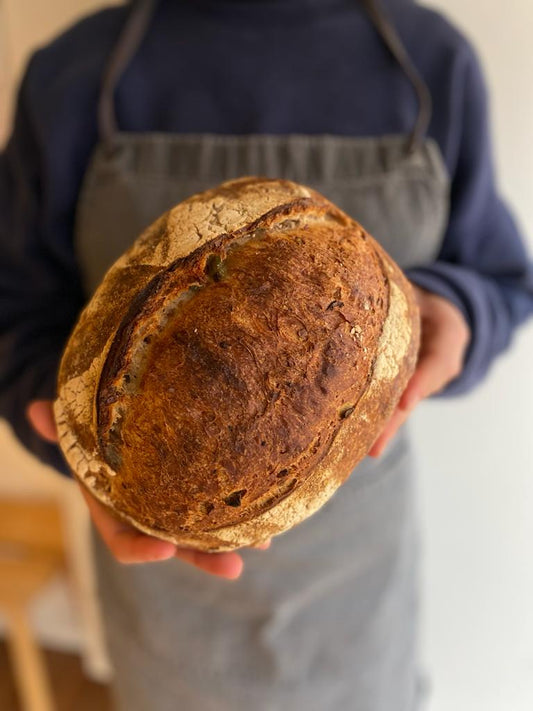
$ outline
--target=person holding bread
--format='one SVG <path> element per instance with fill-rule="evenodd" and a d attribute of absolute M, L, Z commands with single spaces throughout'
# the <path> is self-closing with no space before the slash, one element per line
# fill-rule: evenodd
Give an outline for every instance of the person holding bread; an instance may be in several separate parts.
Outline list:
<path fill-rule="evenodd" d="M 533 311 L 533 269 L 512 215 L 496 190 L 484 82 L 476 55 L 464 37 L 439 14 L 407 0 L 140 0 L 88 16 L 32 56 L 20 86 L 13 132 L 0 161 L 0 278 L 2 285 L 0 324 L 0 412 L 29 451 L 67 476 L 71 471 L 60 449 L 53 409 L 62 354 L 76 321 L 111 266 L 149 225 L 177 203 L 227 181 L 253 176 L 309 187 L 359 222 L 405 272 L 420 312 L 420 344 L 415 368 L 393 412 L 369 450 L 336 495 L 311 516 L 284 535 L 232 550 L 212 553 L 151 536 L 116 516 L 82 486 L 94 527 L 95 559 L 118 708 L 130 711 L 286 711 L 303 708 L 313 711 L 415 711 L 423 700 L 416 645 L 418 595 L 417 524 L 413 501 L 414 473 L 409 435 L 402 426 L 422 398 L 465 393 L 481 381 L 516 329 Z M 104 305 L 103 319 L 119 306 L 124 280 Z M 101 396 L 112 407 L 116 398 L 110 389 Z M 238 507 L 242 491 L 227 504 Z"/>

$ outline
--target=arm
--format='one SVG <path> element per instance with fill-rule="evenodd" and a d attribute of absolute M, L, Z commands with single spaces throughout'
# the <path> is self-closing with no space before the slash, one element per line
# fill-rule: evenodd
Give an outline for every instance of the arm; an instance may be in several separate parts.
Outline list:
<path fill-rule="evenodd" d="M 53 399 L 56 394 L 56 375 L 63 346 L 83 303 L 79 277 L 73 256 L 66 242 L 66 235 L 70 229 L 68 209 L 54 210 L 50 188 L 44 184 L 44 147 L 40 144 L 31 106 L 31 79 L 32 67 L 31 62 L 19 92 L 13 133 L 4 152 L 0 156 L 0 289 L 2 304 L 0 315 L 0 415 L 8 420 L 21 443 L 43 462 L 68 475 L 68 468 L 56 445 L 41 439 L 31 427 L 25 415 L 27 404 L 34 399 Z"/>
<path fill-rule="evenodd" d="M 497 355 L 507 348 L 517 326 L 533 313 L 533 267 L 512 216 L 496 190 L 492 158 L 486 90 L 480 68 L 471 50 L 464 70 L 461 115 L 462 124 L 451 188 L 450 217 L 441 252 L 435 263 L 407 270 L 407 275 L 414 284 L 422 318 L 421 343 L 417 368 L 405 391 L 395 412 L 369 452 L 370 456 L 379 457 L 391 439 L 420 401 L 429 396 L 463 394 L 482 380 Z"/>
<path fill-rule="evenodd" d="M 507 348 L 516 327 L 533 313 L 533 265 L 528 259 L 525 247 L 512 216 L 497 192 L 494 175 L 486 90 L 480 66 L 469 48 L 462 76 L 462 102 L 459 106 L 461 129 L 456 149 L 455 168 L 452 176 L 450 218 L 440 255 L 434 264 L 408 270 L 407 275 L 415 284 L 446 299 L 460 310 L 469 326 L 470 340 L 461 373 L 442 390 L 442 394 L 453 395 L 468 391 L 484 377 L 497 355 Z"/>

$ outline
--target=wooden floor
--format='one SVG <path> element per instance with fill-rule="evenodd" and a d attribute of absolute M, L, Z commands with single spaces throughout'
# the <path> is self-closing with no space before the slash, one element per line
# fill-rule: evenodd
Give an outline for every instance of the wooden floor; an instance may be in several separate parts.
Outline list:
<path fill-rule="evenodd" d="M 112 711 L 112 705 L 109 691 L 106 686 L 90 681 L 84 676 L 78 656 L 49 651 L 45 651 L 45 656 L 53 691 L 56 707 L 55 711 Z M 0 641 L 0 711 L 22 711 L 11 672 L 9 656 L 5 642 Z"/>

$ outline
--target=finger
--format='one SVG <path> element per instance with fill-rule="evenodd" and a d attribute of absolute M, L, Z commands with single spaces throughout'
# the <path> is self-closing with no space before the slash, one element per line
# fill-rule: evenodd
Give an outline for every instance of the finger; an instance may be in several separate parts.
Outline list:
<path fill-rule="evenodd" d="M 416 377 L 417 370 L 410 380 L 400 400 L 397 408 L 387 423 L 384 429 L 370 450 L 368 455 L 374 457 L 378 457 L 383 454 L 388 444 L 408 418 L 416 406 L 423 397 L 421 385 Z"/>
<path fill-rule="evenodd" d="M 271 539 L 268 539 L 268 540 L 256 545 L 252 546 L 254 548 L 262 550 L 265 550 L 269 548 L 271 544 Z"/>
<path fill-rule="evenodd" d="M 176 546 L 170 542 L 159 540 L 134 529 L 129 530 L 120 530 L 110 533 L 101 533 L 102 537 L 117 560 L 122 563 L 127 564 L 143 563 L 167 560 L 174 557 L 176 550 Z"/>
<path fill-rule="evenodd" d="M 441 350 L 438 346 L 420 354 L 417 367 L 402 396 L 399 405 L 400 409 L 411 412 L 418 402 L 443 389 L 460 371 L 461 365 L 459 360 L 455 361 L 449 358 L 446 349 Z"/>
<path fill-rule="evenodd" d="M 405 422 L 418 403 L 423 399 L 440 390 L 453 376 L 446 361 L 437 352 L 431 351 L 420 355 L 417 367 L 401 397 L 397 408 L 367 455 L 377 458 L 382 455 L 390 441 Z"/>
<path fill-rule="evenodd" d="M 369 451 L 367 455 L 376 458 L 380 457 L 382 455 L 391 439 L 393 438 L 399 429 L 405 422 L 408 419 L 410 412 L 398 409 L 393 414 L 387 423 L 384 429 Z"/>
<path fill-rule="evenodd" d="M 52 401 L 48 400 L 37 400 L 30 403 L 26 409 L 26 416 L 32 426 L 39 435 L 44 439 L 50 442 L 57 443 L 58 439 L 52 405 Z"/>
<path fill-rule="evenodd" d="M 241 575 L 244 563 L 240 555 L 236 552 L 212 553 L 207 553 L 190 549 L 178 547 L 175 553 L 176 557 L 210 574 L 229 579 L 236 579 Z"/>
<path fill-rule="evenodd" d="M 84 489 L 80 486 L 81 491 L 88 506 L 92 520 L 102 539 L 119 562 L 124 563 L 138 563 L 169 559 L 175 555 L 176 547 L 173 543 L 154 538 L 138 531 L 129 524 L 113 516 L 111 512 Z"/>
<path fill-rule="evenodd" d="M 434 339 L 431 347 L 421 351 L 416 369 L 401 397 L 397 409 L 368 453 L 372 457 L 378 457 L 382 455 L 387 445 L 407 419 L 419 402 L 423 399 L 441 390 L 460 371 L 460 363 L 450 359 L 446 349 Z"/>
<path fill-rule="evenodd" d="M 231 579 L 238 578 L 242 571 L 243 562 L 240 556 L 234 552 L 215 554 L 205 553 L 191 549 L 177 547 L 171 543 L 154 538 L 136 530 L 129 524 L 117 518 L 88 492 L 81 488 L 83 495 L 88 505 L 94 524 L 105 543 L 118 561 L 122 563 L 129 564 L 167 560 L 176 557 L 209 573 Z"/>

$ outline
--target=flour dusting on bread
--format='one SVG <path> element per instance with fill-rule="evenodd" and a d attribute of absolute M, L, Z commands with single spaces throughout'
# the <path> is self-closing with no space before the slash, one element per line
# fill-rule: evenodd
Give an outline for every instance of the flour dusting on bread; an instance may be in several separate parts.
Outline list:
<path fill-rule="evenodd" d="M 292 528 L 323 506 L 365 455 L 396 404 L 416 362 L 419 332 L 418 313 L 411 287 L 399 269 L 361 225 L 314 190 L 288 181 L 244 176 L 188 198 L 155 221 L 110 269 L 78 320 L 63 354 L 54 409 L 62 450 L 76 477 L 103 503 L 140 530 L 163 539 L 209 551 L 222 551 L 255 544 Z"/>

